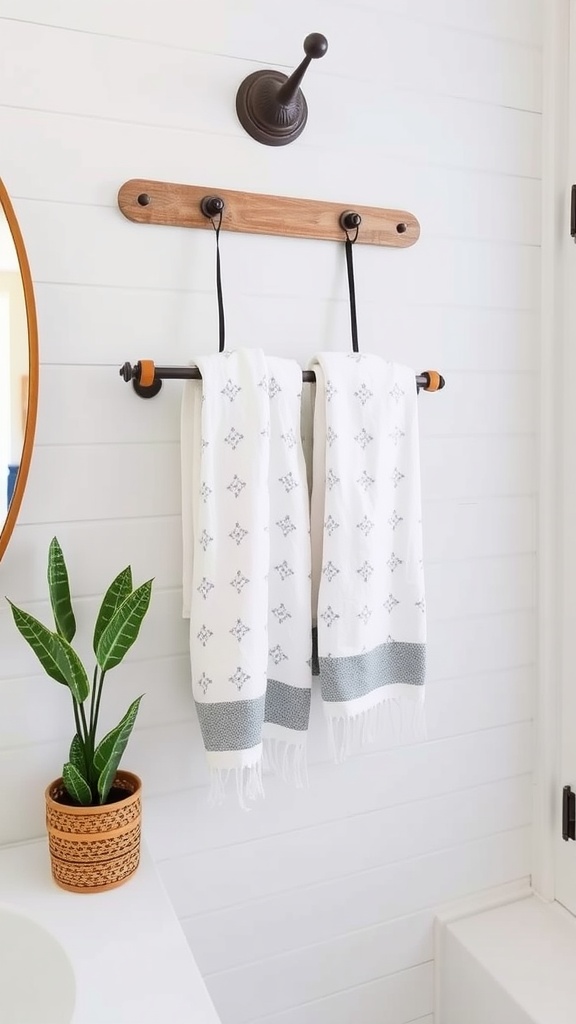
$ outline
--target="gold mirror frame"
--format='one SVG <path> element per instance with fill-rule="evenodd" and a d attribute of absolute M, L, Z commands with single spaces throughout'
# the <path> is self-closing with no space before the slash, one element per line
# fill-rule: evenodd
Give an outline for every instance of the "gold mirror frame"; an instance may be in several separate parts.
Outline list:
<path fill-rule="evenodd" d="M 0 560 L 5 551 L 17 520 L 27 481 L 34 441 L 37 413 L 39 368 L 37 319 L 31 274 L 25 247 L 16 216 L 4 184 L 0 178 L 0 203 L 7 220 L 15 246 L 22 282 L 26 312 L 28 333 L 29 373 L 28 398 L 23 448 L 14 490 L 5 521 L 0 530 Z"/>

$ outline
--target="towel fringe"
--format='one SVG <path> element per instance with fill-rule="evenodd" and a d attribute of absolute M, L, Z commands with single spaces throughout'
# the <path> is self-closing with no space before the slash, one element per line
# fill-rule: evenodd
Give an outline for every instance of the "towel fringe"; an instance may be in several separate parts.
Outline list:
<path fill-rule="evenodd" d="M 264 768 L 281 777 L 283 781 L 292 785 L 299 789 L 308 788 L 309 782 L 307 766 L 306 745 L 302 743 L 296 743 L 272 737 L 264 738 Z"/>
<path fill-rule="evenodd" d="M 375 743 L 378 737 L 388 734 L 399 742 L 423 742 L 427 740 L 427 734 L 424 704 L 422 700 L 406 700 L 389 698 L 372 707 L 353 714 L 330 715 L 327 719 L 328 729 L 334 760 L 338 763 L 342 763 L 355 752 Z"/>
<path fill-rule="evenodd" d="M 213 806 L 221 805 L 225 799 L 227 785 L 230 775 L 234 773 L 237 794 L 239 805 L 242 810 L 249 810 L 245 801 L 254 801 L 260 798 L 264 798 L 264 792 L 262 778 L 262 759 L 250 765 L 240 766 L 234 769 L 228 769 L 212 768 L 210 772 L 210 782 L 209 803 Z"/>

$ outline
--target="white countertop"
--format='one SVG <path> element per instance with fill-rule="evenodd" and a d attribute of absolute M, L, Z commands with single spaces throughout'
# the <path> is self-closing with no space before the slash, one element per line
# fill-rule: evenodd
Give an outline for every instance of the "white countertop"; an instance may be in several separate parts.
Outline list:
<path fill-rule="evenodd" d="M 0 902 L 28 915 L 45 928 L 61 943 L 71 960 L 76 978 L 77 995 L 72 1024 L 212 1024 L 220 1022 L 170 902 L 148 853 L 143 846 L 140 866 L 134 877 L 118 889 L 98 894 L 75 894 L 59 889 L 51 879 L 47 842 L 42 841 L 0 848 Z"/>

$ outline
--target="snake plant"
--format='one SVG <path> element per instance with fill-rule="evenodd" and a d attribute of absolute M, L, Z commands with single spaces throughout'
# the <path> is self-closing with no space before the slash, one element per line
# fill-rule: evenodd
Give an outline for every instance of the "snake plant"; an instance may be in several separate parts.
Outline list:
<path fill-rule="evenodd" d="M 106 803 L 138 713 L 141 697 L 134 700 L 117 726 L 97 741 L 98 722 L 105 675 L 120 663 L 136 639 L 150 602 L 152 579 L 133 589 L 131 567 L 126 567 L 112 582 L 103 599 L 94 629 L 93 646 L 96 661 L 91 686 L 85 667 L 71 644 L 77 628 L 71 600 L 68 573 L 63 553 L 57 539 L 53 538 L 49 547 L 48 564 L 48 586 L 55 627 L 53 632 L 31 615 L 9 601 L 16 626 L 38 658 L 48 676 L 68 687 L 71 694 L 76 731 L 70 747 L 69 757 L 62 770 L 62 778 L 66 791 L 75 804 L 90 806 Z"/>

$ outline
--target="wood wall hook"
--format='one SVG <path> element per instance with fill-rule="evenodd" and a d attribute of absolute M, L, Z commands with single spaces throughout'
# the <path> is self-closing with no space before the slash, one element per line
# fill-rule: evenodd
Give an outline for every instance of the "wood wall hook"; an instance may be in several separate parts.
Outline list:
<path fill-rule="evenodd" d="M 304 47 L 306 56 L 290 77 L 280 72 L 272 70 L 263 70 L 251 73 L 241 84 L 236 95 L 236 109 L 239 120 L 249 135 L 257 141 L 270 146 L 284 146 L 295 140 L 302 132 L 306 124 L 308 113 L 307 103 L 299 86 L 311 61 L 323 57 L 327 51 L 328 43 L 325 36 L 314 32 L 304 39 Z"/>
<path fill-rule="evenodd" d="M 219 199 L 222 216 L 222 230 L 289 237 L 342 241 L 342 226 L 341 217 L 351 213 L 362 220 L 357 244 L 408 248 L 417 241 L 420 233 L 420 224 L 413 214 L 405 210 L 360 206 L 282 196 L 264 195 L 230 190 L 133 178 L 122 185 L 118 195 L 119 208 L 127 219 L 144 224 L 168 225 L 212 230 L 211 213 L 202 211 L 202 202 Z M 141 196 L 146 196 L 146 203 L 142 205 Z"/>

